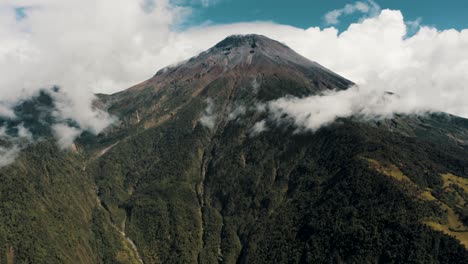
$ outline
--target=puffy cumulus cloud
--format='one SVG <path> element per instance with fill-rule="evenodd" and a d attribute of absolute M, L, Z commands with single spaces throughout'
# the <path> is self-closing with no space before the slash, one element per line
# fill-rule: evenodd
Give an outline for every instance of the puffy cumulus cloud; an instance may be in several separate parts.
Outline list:
<path fill-rule="evenodd" d="M 324 19 L 326 24 L 331 25 L 338 24 L 341 16 L 346 15 L 350 15 L 358 12 L 363 14 L 367 14 L 372 17 L 378 15 L 379 11 L 380 11 L 380 7 L 377 3 L 372 0 L 365 1 L 367 2 L 358 1 L 352 4 L 346 4 L 343 8 L 339 9 L 335 9 L 325 14 Z"/>

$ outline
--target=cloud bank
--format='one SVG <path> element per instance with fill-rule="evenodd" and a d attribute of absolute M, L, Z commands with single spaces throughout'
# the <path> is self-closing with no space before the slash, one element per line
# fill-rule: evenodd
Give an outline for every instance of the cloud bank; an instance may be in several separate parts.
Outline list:
<path fill-rule="evenodd" d="M 337 108 L 336 116 L 377 109 L 371 105 L 363 106 L 358 104 L 374 94 L 380 97 L 386 90 L 398 94 L 400 99 L 387 108 L 391 111 L 404 109 L 405 113 L 428 111 L 441 111 L 468 117 L 468 105 L 464 100 L 468 95 L 468 30 L 440 30 L 422 25 L 417 21 L 406 21 L 399 10 L 382 10 L 372 1 L 362 1 L 347 5 L 339 10 L 336 22 L 344 15 L 359 12 L 367 18 L 351 25 L 341 33 L 334 27 L 321 28 L 315 27 L 304 29 L 267 22 L 254 22 L 219 25 L 204 25 L 183 30 L 176 30 L 178 24 L 183 23 L 191 14 L 190 8 L 177 6 L 177 1 L 161 0 L 142 0 L 138 1 L 118 0 L 3 0 L 0 4 L 0 46 L 0 116 L 12 116 L 11 106 L 16 101 L 30 97 L 40 89 L 57 85 L 61 87 L 57 115 L 63 119 L 74 119 L 81 129 L 98 133 L 111 122 L 109 116 L 90 107 L 96 92 L 112 93 L 129 87 L 150 77 L 159 69 L 189 58 L 214 45 L 228 35 L 258 33 L 283 42 L 304 56 L 357 83 L 359 87 L 345 93 L 328 94 L 321 98 L 307 98 L 302 101 L 290 101 L 302 107 L 300 111 L 286 107 L 289 99 L 276 102 L 277 108 L 299 116 L 302 112 L 318 115 L 314 105 L 326 100 Z M 412 35 L 407 35 L 408 31 L 415 31 Z M 64 133 L 65 138 L 71 134 Z"/>

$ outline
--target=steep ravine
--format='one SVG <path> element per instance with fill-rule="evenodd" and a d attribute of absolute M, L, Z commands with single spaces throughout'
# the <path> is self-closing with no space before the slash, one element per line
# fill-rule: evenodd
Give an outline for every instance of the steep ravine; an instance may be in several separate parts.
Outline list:
<path fill-rule="evenodd" d="M 128 244 L 133 252 L 136 259 L 130 263 L 137 263 L 144 264 L 144 263 L 140 254 L 137 247 L 131 238 L 126 235 L 125 230 L 120 230 L 114 222 L 110 213 L 106 207 L 105 206 L 105 202 L 100 199 L 99 195 L 96 194 L 96 201 L 99 208 L 104 211 L 109 215 L 110 223 L 110 224 L 115 230 L 115 231 L 119 233 L 122 238 L 124 243 Z M 122 226 L 125 227 L 125 223 L 126 219 L 124 219 Z"/>

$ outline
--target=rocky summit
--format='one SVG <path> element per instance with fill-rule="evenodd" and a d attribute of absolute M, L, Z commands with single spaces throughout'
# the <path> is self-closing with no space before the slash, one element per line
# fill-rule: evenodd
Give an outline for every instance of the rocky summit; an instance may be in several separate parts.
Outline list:
<path fill-rule="evenodd" d="M 40 134 L 41 140 L 24 148 L 13 164 L 0 169 L 0 260 L 5 263 L 451 263 L 466 263 L 468 256 L 468 120 L 442 113 L 417 116 L 395 115 L 392 119 L 364 120 L 357 117 L 341 119 L 314 132 L 298 132 L 293 123 L 272 121 L 265 105 L 276 98 L 318 95 L 330 90 L 345 90 L 354 83 L 303 57 L 281 43 L 259 35 L 228 36 L 210 49 L 178 65 L 159 70 L 152 78 L 126 90 L 112 95 L 98 94 L 95 106 L 112 114 L 117 121 L 98 136 L 83 132 L 71 150 L 60 150 L 46 126 L 54 116 L 39 113 L 53 111 L 54 103 L 49 90 L 15 108 L 19 117 L 28 118 L 25 127 Z M 4 119 L 1 125 L 7 125 L 14 121 Z"/>

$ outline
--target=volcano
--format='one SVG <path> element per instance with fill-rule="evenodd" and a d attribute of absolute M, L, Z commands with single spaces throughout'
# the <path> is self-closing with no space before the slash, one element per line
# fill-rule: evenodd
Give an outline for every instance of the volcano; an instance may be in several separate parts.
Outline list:
<path fill-rule="evenodd" d="M 468 120 L 442 113 L 419 116 L 397 115 L 390 119 L 377 120 L 341 119 L 314 132 L 298 132 L 292 123 L 277 124 L 268 118 L 267 102 L 281 98 L 318 95 L 330 90 L 345 90 L 354 83 L 303 57 L 281 43 L 259 35 L 235 35 L 226 38 L 208 50 L 182 63 L 159 70 L 152 78 L 121 92 L 112 95 L 98 94 L 95 106 L 111 113 L 118 121 L 99 135 L 84 133 L 77 139 L 71 152 L 58 149 L 52 137 L 43 136 L 43 140 L 24 149 L 17 160 L 0 171 L 0 255 L 6 261 L 30 263 L 466 263 L 468 256 Z"/>

